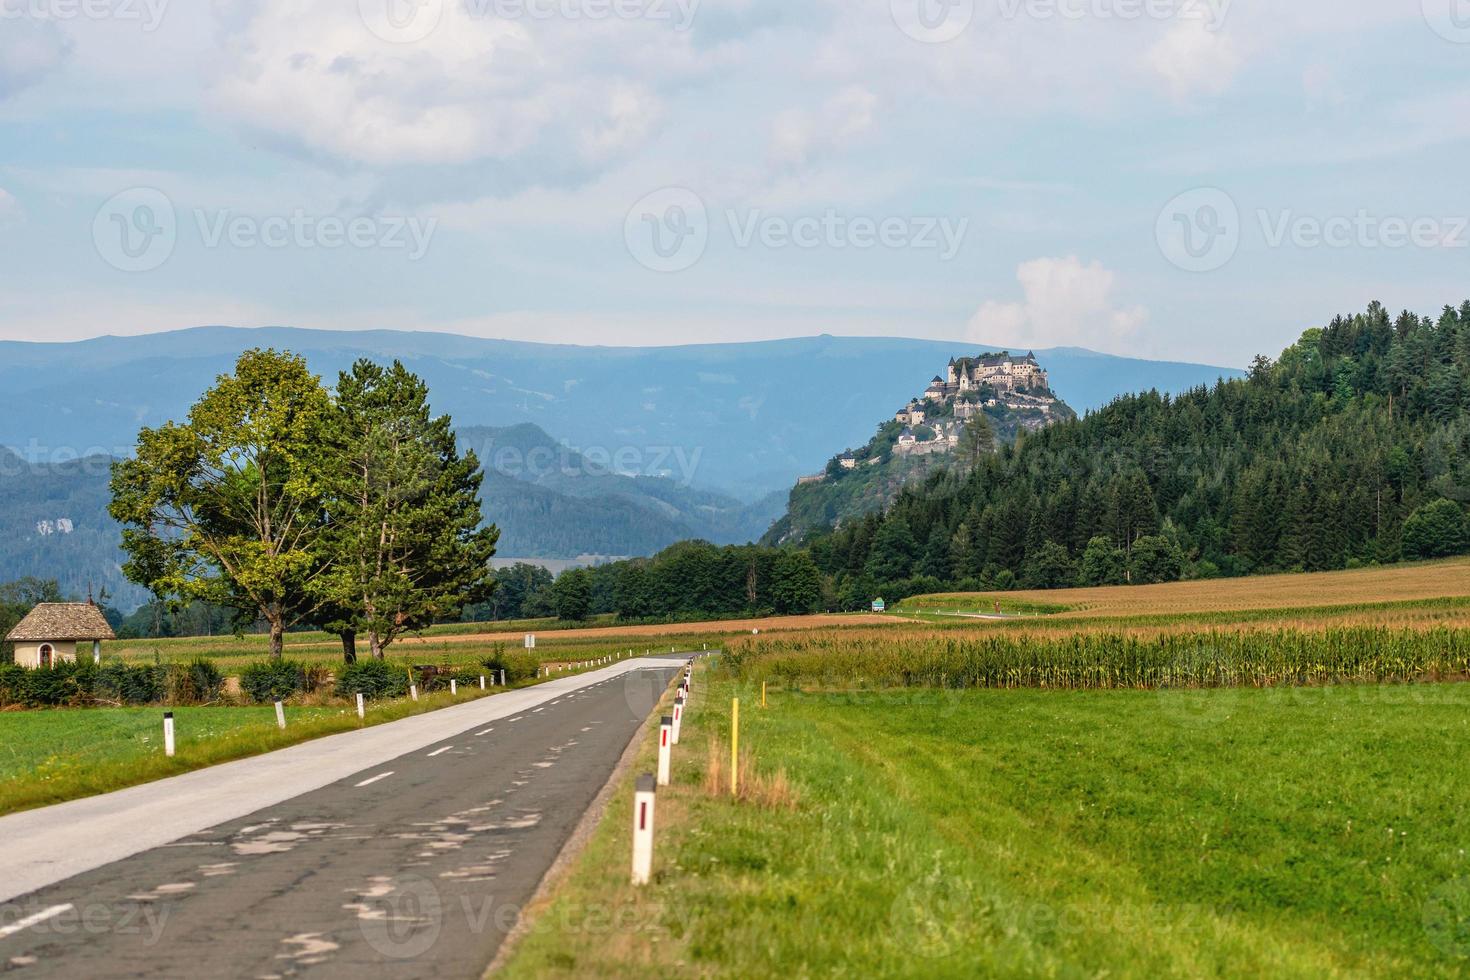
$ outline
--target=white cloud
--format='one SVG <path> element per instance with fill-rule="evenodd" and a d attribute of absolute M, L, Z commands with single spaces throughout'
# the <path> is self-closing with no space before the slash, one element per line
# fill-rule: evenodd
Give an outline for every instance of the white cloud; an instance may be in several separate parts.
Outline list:
<path fill-rule="evenodd" d="M 70 54 L 71 44 L 54 23 L 33 18 L 7 16 L 0 19 L 0 100 L 31 85 L 60 67 Z"/>
<path fill-rule="evenodd" d="M 394 43 L 371 33 L 353 3 L 318 4 L 300 0 L 235 0 L 229 10 L 225 52 L 211 91 L 218 107 L 247 125 L 311 154 L 376 168 L 458 165 L 492 161 L 570 169 L 595 166 L 638 147 L 649 136 L 663 109 L 659 86 L 673 84 L 697 65 L 686 36 L 662 21 L 501 18 L 473 13 L 470 5 L 446 2 L 437 28 L 415 43 Z"/>
<path fill-rule="evenodd" d="M 1016 273 L 1025 299 L 1009 304 L 989 300 L 970 318 L 969 335 L 974 340 L 1006 343 L 1018 348 L 1039 348 L 1059 346 L 1079 346 L 1107 352 L 1122 351 L 1148 319 L 1148 311 L 1140 306 L 1118 307 L 1113 298 L 1116 275 L 1096 261 L 1085 264 L 1075 256 L 1060 258 L 1040 258 L 1022 263 Z"/>
<path fill-rule="evenodd" d="M 781 167 L 803 167 L 817 159 L 847 148 L 856 140 L 874 127 L 878 98 L 864 86 L 850 85 L 831 95 L 817 110 L 790 109 L 778 114 L 772 125 L 770 155 L 773 163 Z"/>
<path fill-rule="evenodd" d="M 1163 79 L 1175 101 L 1184 102 L 1202 96 L 1216 96 L 1228 90 L 1242 64 L 1243 60 L 1232 37 L 1223 31 L 1209 29 L 1199 22 L 1180 21 L 1149 49 L 1146 62 Z"/>

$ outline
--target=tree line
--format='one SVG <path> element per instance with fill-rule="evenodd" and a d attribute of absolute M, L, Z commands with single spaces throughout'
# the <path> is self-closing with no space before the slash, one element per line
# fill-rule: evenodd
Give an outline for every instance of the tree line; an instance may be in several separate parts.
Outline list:
<path fill-rule="evenodd" d="M 396 361 L 389 367 L 361 359 L 329 390 L 299 356 L 269 350 L 250 350 L 193 405 L 186 421 L 141 430 L 135 457 L 113 465 L 110 513 L 123 527 L 124 573 L 172 608 L 196 604 L 231 611 L 234 629 L 264 623 L 272 659 L 281 659 L 285 632 L 311 625 L 341 636 L 347 661 L 356 660 L 358 637 L 365 637 L 376 659 L 402 634 L 460 616 L 466 606 L 489 598 L 494 585 L 490 566 L 499 531 L 484 524 L 479 493 L 483 477 L 474 453 L 460 453 L 450 418 L 430 412 L 427 385 Z"/>
<path fill-rule="evenodd" d="M 833 529 L 809 529 L 809 551 L 844 606 L 857 607 L 879 591 L 941 588 L 1051 588 L 1331 569 L 1457 554 L 1470 550 L 1465 504 L 1470 500 L 1470 307 L 1470 302 L 1429 319 L 1406 312 L 1393 319 L 1380 304 L 1307 332 L 1275 362 L 1257 357 L 1247 376 L 1171 397 L 1154 391 L 1123 397 L 1080 420 L 1055 425 L 984 456 L 973 467 L 945 472 L 901 493 L 889 509 Z"/>
<path fill-rule="evenodd" d="M 1388 314 L 1381 304 L 1307 332 L 1275 361 L 1257 357 L 1246 377 L 1172 396 L 1153 391 L 1121 397 L 1107 407 L 998 447 L 984 415 L 967 429 L 951 464 L 920 485 L 902 489 L 888 509 L 846 519 L 839 527 L 807 526 L 796 533 L 803 547 L 716 547 L 705 542 L 682 542 L 651 558 L 566 573 L 545 589 L 540 611 L 575 620 L 604 613 L 632 620 L 866 608 L 873 599 L 952 590 L 977 591 L 1155 583 L 1180 579 L 1336 569 L 1470 553 L 1470 308 L 1470 301 L 1435 318 Z"/>

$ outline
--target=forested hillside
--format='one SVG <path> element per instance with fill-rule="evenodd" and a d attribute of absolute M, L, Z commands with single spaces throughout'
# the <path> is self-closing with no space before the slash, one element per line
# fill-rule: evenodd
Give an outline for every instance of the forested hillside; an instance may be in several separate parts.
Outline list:
<path fill-rule="evenodd" d="M 1470 551 L 1464 506 L 1470 499 L 1470 306 L 1469 302 L 1432 319 L 1405 313 L 1394 319 L 1379 305 L 1306 333 L 1275 362 L 1259 357 L 1246 377 L 1172 397 L 1153 392 L 1124 397 L 1076 422 L 1060 424 L 999 449 L 963 478 L 946 473 L 902 494 L 889 511 L 853 522 L 811 543 L 812 555 L 847 605 L 862 605 L 868 597 L 936 587 L 1051 587 L 1341 567 Z"/>
<path fill-rule="evenodd" d="M 105 591 L 114 605 L 130 607 L 147 599 L 146 591 L 127 581 L 122 574 L 118 527 L 108 514 L 110 457 L 96 457 L 46 464 L 31 464 L 0 446 L 0 582 L 30 577 L 56 581 L 65 595 L 84 598 L 90 589 L 99 599 Z"/>

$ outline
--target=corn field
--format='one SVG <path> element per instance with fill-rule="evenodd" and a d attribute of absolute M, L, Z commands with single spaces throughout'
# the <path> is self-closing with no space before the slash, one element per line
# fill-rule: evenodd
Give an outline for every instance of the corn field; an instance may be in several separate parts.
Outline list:
<path fill-rule="evenodd" d="M 869 687 L 1120 689 L 1259 687 L 1345 683 L 1403 683 L 1470 678 L 1470 628 L 1440 628 L 1422 631 L 1379 628 L 1348 628 L 1322 631 L 1198 632 L 1141 637 L 1098 632 L 1059 637 L 1019 634 L 959 634 L 942 630 L 839 632 L 738 639 L 727 646 L 723 664 L 738 680 L 771 680 L 794 688 L 806 684 L 853 684 Z"/>

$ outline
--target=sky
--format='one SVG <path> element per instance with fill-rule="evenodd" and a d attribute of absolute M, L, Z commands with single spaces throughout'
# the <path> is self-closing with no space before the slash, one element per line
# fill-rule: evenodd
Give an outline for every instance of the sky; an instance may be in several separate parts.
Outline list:
<path fill-rule="evenodd" d="M 833 334 L 925 337 L 1020 349 L 1061 346 L 1233 366 L 1280 351 L 1305 329 L 1378 301 L 1429 315 L 1470 295 L 1470 0 L 212 0 L 0 0 L 0 339 L 56 341 L 214 325 L 429 330 L 556 343 L 650 345 Z"/>

